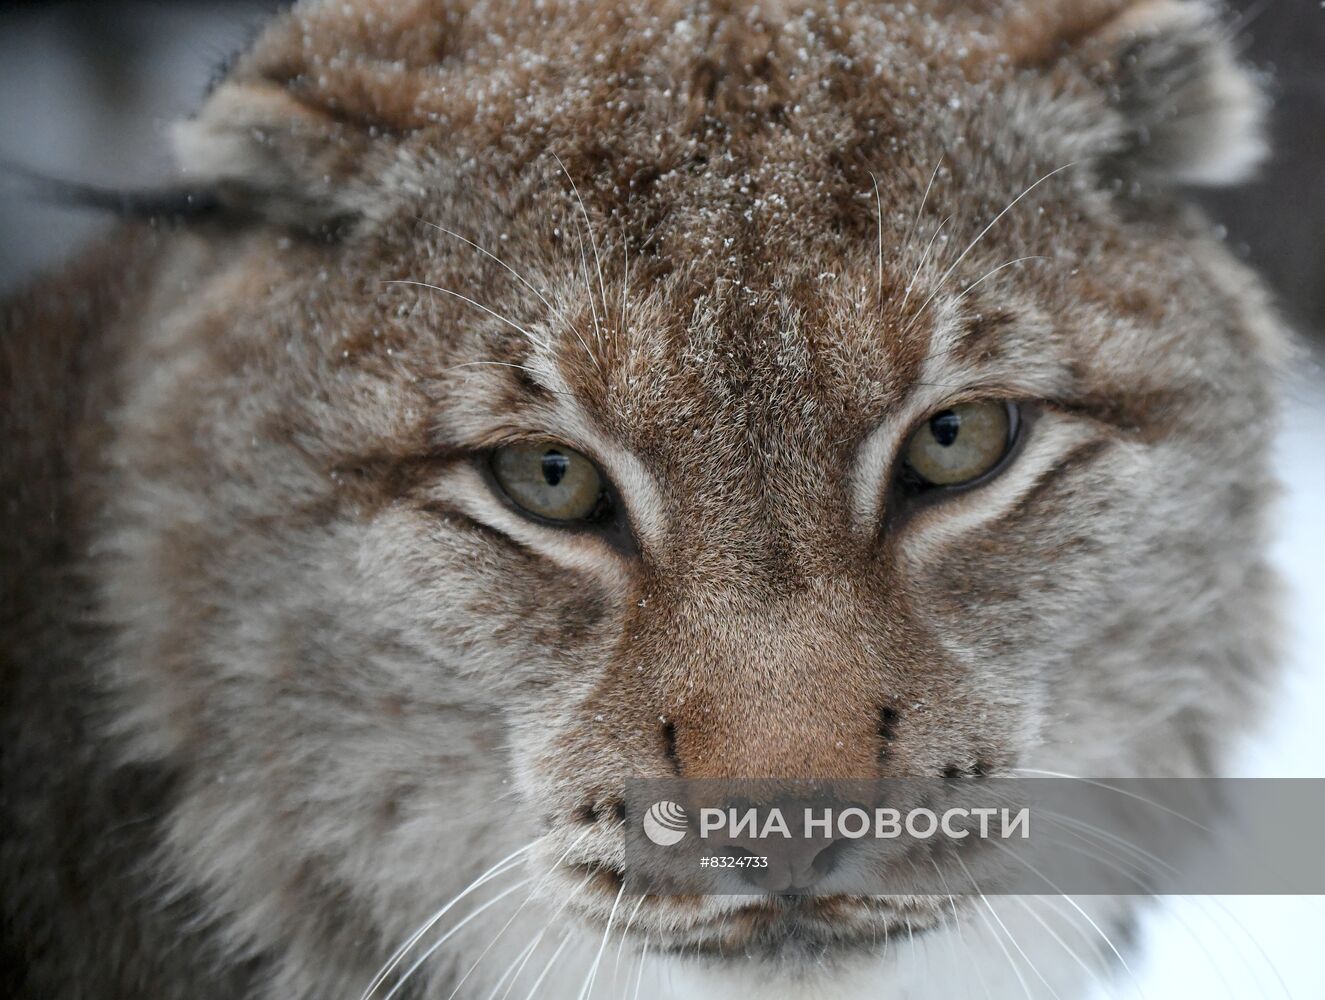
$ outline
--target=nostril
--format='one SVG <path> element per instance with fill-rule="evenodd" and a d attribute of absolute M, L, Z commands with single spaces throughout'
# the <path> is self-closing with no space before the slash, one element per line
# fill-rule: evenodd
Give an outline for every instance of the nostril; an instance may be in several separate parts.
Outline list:
<path fill-rule="evenodd" d="M 823 878 L 831 874 L 838 866 L 850 843 L 847 839 L 840 839 L 829 844 L 816 854 L 811 864 L 812 870 L 819 878 Z"/>
<path fill-rule="evenodd" d="M 664 754 L 670 763 L 675 774 L 681 776 L 683 770 L 677 747 L 676 725 L 670 721 L 664 721 L 661 727 L 661 733 L 663 744 Z"/>
<path fill-rule="evenodd" d="M 840 868 L 844 858 L 853 848 L 853 841 L 846 838 L 839 838 L 828 842 L 805 840 L 787 846 L 766 858 L 765 866 L 736 865 L 733 870 L 736 877 L 746 884 L 764 893 L 793 900 L 802 895 L 822 891 L 825 880 Z M 729 844 L 720 849 L 722 854 L 739 860 L 753 855 L 751 851 L 739 845 Z"/>
<path fill-rule="evenodd" d="M 880 742 L 879 758 L 884 760 L 890 753 L 892 744 L 896 741 L 900 717 L 898 711 L 891 706 L 884 705 L 880 710 L 877 731 Z"/>

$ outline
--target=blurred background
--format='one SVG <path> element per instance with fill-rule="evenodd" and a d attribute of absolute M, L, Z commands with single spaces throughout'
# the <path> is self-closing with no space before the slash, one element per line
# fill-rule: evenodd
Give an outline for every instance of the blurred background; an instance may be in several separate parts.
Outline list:
<path fill-rule="evenodd" d="M 1284 390 L 1284 421 L 1276 454 L 1284 491 L 1276 520 L 1276 558 L 1289 583 L 1287 608 L 1289 662 L 1273 713 L 1232 764 L 1237 775 L 1325 778 L 1319 733 L 1325 709 L 1325 380 L 1319 361 L 1325 347 L 1325 277 L 1321 273 L 1325 206 L 1325 4 L 1318 0 L 1242 0 L 1230 6 L 1230 31 L 1248 60 L 1265 72 L 1276 101 L 1273 127 L 1275 158 L 1258 180 L 1237 190 L 1199 195 L 1235 250 L 1265 273 L 1306 346 Z M 0 295 L 58 261 L 107 223 L 94 215 L 35 201 L 3 166 L 16 163 L 53 176 L 111 186 L 146 187 L 169 171 L 165 128 L 196 108 L 218 68 L 280 4 L 256 0 L 127 2 L 31 2 L 0 2 Z M 1099 997 L 1325 999 L 1325 959 L 1318 936 L 1325 923 L 1325 901 L 1316 898 L 1192 897 L 1164 900 L 1149 916 L 1144 950 L 1117 983 L 1100 989 Z"/>

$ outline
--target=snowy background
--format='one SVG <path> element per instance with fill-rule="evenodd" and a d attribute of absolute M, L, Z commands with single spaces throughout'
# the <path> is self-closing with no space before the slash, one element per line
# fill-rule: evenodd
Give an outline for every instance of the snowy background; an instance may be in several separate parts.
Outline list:
<path fill-rule="evenodd" d="M 133 186 L 147 183 L 166 169 L 164 125 L 195 108 L 215 67 L 244 40 L 271 3 L 139 3 L 124 4 L 0 4 L 0 161 L 17 162 L 69 178 Z M 1325 341 L 1325 288 L 1317 242 L 1325 221 L 1325 147 L 1325 11 L 1316 0 L 1252 0 L 1238 23 L 1239 39 L 1254 61 L 1274 72 L 1279 111 L 1275 125 L 1280 158 L 1263 181 L 1245 190 L 1206 198 L 1211 210 L 1228 225 L 1234 246 L 1264 269 L 1317 352 Z M 1325 371 L 1309 357 L 1286 390 L 1286 411 L 1276 456 L 1285 490 L 1280 506 L 1275 556 L 1289 582 L 1290 663 L 1270 719 L 1238 756 L 1235 773 L 1248 776 L 1325 777 L 1325 447 Z M 1149 916 L 1145 950 L 1105 995 L 1175 1000 L 1190 998 L 1325 998 L 1324 900 L 1316 898 L 1204 897 L 1166 900 Z M 0 292 L 60 258 L 104 223 L 22 197 L 17 186 L 0 179 Z"/>
<path fill-rule="evenodd" d="M 1287 391 L 1284 425 L 1277 446 L 1277 463 L 1284 486 L 1274 556 L 1288 582 L 1289 662 L 1270 717 L 1238 755 L 1232 774 L 1249 777 L 1325 778 L 1325 580 L 1325 388 L 1325 374 L 1318 363 L 1306 364 Z M 1325 996 L 1325 897 L 1181 897 L 1163 901 L 1147 920 L 1143 958 L 1130 964 L 1135 978 L 1124 977 L 1093 999 L 1146 997 L 1152 1000 L 1260 1000 L 1322 1000 Z"/>

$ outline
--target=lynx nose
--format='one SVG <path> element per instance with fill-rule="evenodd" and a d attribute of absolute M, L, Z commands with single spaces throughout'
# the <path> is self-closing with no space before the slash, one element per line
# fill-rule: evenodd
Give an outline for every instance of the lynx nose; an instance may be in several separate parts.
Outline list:
<path fill-rule="evenodd" d="M 814 892 L 839 868 L 841 859 L 849 841 L 839 836 L 830 834 L 799 837 L 773 844 L 763 841 L 750 845 L 735 841 L 721 845 L 721 851 L 739 859 L 762 860 L 762 864 L 744 864 L 736 869 L 742 880 L 757 892 L 773 895 L 796 895 Z"/>
<path fill-rule="evenodd" d="M 660 732 L 661 751 L 676 776 L 689 779 L 869 779 L 881 777 L 881 766 L 895 731 L 896 714 L 890 712 L 888 725 L 881 727 L 874 712 L 802 714 L 792 719 L 772 706 L 753 705 L 745 712 L 720 713 L 690 704 L 686 714 L 663 722 Z"/>

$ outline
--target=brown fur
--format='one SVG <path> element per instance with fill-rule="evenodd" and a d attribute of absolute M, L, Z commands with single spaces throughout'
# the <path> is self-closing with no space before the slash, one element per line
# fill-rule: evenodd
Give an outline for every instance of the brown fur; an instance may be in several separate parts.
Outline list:
<path fill-rule="evenodd" d="M 886 4 L 465 4 L 358 2 L 301 5 L 272 24 L 178 136 L 183 168 L 248 221 L 121 237 L 114 254 L 31 291 L 7 310 L 4 328 L 6 544 L 6 944 L 26 996 L 355 996 L 408 932 L 491 863 L 538 834 L 528 870 L 549 876 L 523 913 L 527 941 L 569 893 L 584 937 L 566 954 L 576 992 L 620 884 L 619 791 L 633 776 L 986 776 L 1032 766 L 1101 774 L 1203 774 L 1249 718 L 1273 661 L 1261 524 L 1273 379 L 1283 339 L 1259 287 L 1176 194 L 1178 179 L 1229 180 L 1257 154 L 1259 98 L 1203 7 L 1164 3 L 923 4 L 916 15 Z M 837 899 L 800 914 L 681 897 L 640 906 L 632 940 L 713 957 L 693 995 L 909 990 L 904 960 L 867 947 L 886 933 L 947 922 L 946 902 Z M 491 496 L 474 467 L 486 448 L 532 436 L 557 438 L 594 457 L 620 490 L 632 531 L 624 542 L 527 523 Z M 1018 400 L 1028 429 L 1007 471 L 979 488 L 920 503 L 890 487 L 897 451 L 917 420 L 956 401 Z M 515 906 L 471 923 L 413 981 L 445 998 Z M 463 995 L 487 996 L 504 964 L 495 960 L 466 979 Z M 806 951 L 783 946 L 794 923 Z M 1079 971 L 1050 973 L 1068 991 Z"/>

